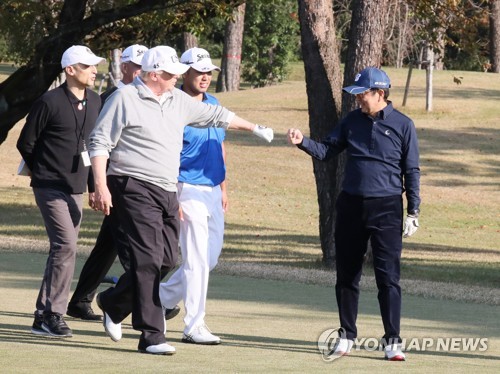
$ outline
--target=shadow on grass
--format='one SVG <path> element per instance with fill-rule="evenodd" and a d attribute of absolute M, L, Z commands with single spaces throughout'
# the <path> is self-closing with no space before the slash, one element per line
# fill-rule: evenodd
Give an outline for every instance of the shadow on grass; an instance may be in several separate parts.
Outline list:
<path fill-rule="evenodd" d="M 237 131 L 228 131 L 225 140 L 235 145 L 245 146 L 252 147 L 263 147 L 268 148 L 270 147 L 275 148 L 279 147 L 288 148 L 292 147 L 288 143 L 286 134 L 280 133 L 275 132 L 273 140 L 271 143 L 268 143 L 264 140 L 259 138 L 252 134 L 247 132 Z"/>
<path fill-rule="evenodd" d="M 229 346 L 248 348 L 256 348 L 266 350 L 266 351 L 271 350 L 296 352 L 309 353 L 318 355 L 317 342 L 305 342 L 302 340 L 287 339 L 282 337 L 270 338 L 272 337 L 254 336 L 235 334 L 226 334 L 220 334 L 223 340 L 223 344 Z M 310 346 L 310 348 L 304 348 L 304 345 Z"/>
<path fill-rule="evenodd" d="M 447 98 L 447 99 L 459 97 L 465 99 L 472 99 L 489 100 L 500 99 L 500 90 L 490 89 L 481 89 L 466 87 L 463 88 L 457 87 L 455 88 L 438 88 L 434 90 L 433 95 L 434 98 Z M 426 97 L 426 89 L 422 88 L 410 87 L 410 93 L 409 98 L 422 97 Z"/>
<path fill-rule="evenodd" d="M 313 235 L 301 235 L 270 227 L 259 227 L 257 234 L 254 226 L 237 224 L 227 224 L 222 260 L 237 261 L 299 267 L 303 268 L 326 269 L 321 261 L 322 255 L 318 236 Z M 428 244 L 422 245 L 410 243 L 405 243 L 405 252 L 414 253 L 418 257 L 418 251 L 451 254 L 442 261 L 427 262 L 416 259 L 402 259 L 403 271 L 408 271 L 412 279 L 424 279 L 449 282 L 458 279 L 466 284 L 499 287 L 498 268 L 494 262 L 490 263 L 476 261 L 469 263 L 462 261 L 453 261 L 453 254 L 499 255 L 498 251 L 479 248 L 468 248 L 452 247 Z M 14 240 L 18 237 L 34 237 L 42 241 L 45 250 L 47 239 L 45 231 L 37 206 L 23 204 L 0 204 L 0 234 L 11 236 Z M 85 212 L 80 237 L 92 246 L 101 226 L 102 215 L 89 210 Z"/>
<path fill-rule="evenodd" d="M 0 206 L 0 234 L 16 237 L 25 237 L 36 238 L 42 240 L 47 240 L 46 232 L 42 217 L 38 207 L 34 204 L 1 203 Z M 103 218 L 103 214 L 84 208 L 83 220 L 80 232 L 80 238 L 93 240 L 97 237 Z"/>
<path fill-rule="evenodd" d="M 454 152 L 458 154 L 462 151 L 470 151 L 488 156 L 498 156 L 499 149 L 498 142 L 494 139 L 500 139 L 500 130 L 496 129 L 480 128 L 473 128 L 471 132 L 458 134 L 454 131 L 435 129 L 428 129 L 420 130 L 419 139 L 422 154 L 427 155 L 421 159 L 422 170 L 429 174 L 440 174 L 447 175 L 448 179 L 441 179 L 437 185 L 442 186 L 465 186 L 476 185 L 493 186 L 498 185 L 498 178 L 500 167 L 500 161 L 491 159 L 481 163 L 481 167 L 479 168 L 471 164 L 468 159 L 449 161 L 451 160 L 444 161 L 438 157 L 443 155 L 449 158 L 450 152 Z M 490 182 L 475 183 L 474 181 L 462 179 L 467 175 L 489 178 Z"/>
<path fill-rule="evenodd" d="M 438 253 L 453 254 L 468 254 L 466 253 L 482 254 L 500 256 L 500 250 L 485 249 L 477 248 L 472 249 L 463 247 L 453 247 L 434 244 L 404 243 L 404 252 L 417 252 L 422 251 Z"/>
<path fill-rule="evenodd" d="M 334 288 L 304 284 L 291 281 L 278 281 L 231 276 L 213 275 L 210 279 L 208 300 L 213 305 L 220 301 L 236 302 L 235 318 L 244 318 L 250 328 L 255 321 L 277 321 L 286 322 L 289 313 L 295 322 L 306 327 L 312 315 L 324 319 L 325 326 L 338 327 Z M 444 300 L 425 299 L 414 296 L 403 296 L 403 329 L 407 331 L 406 335 L 420 332 L 423 326 L 421 321 L 430 321 L 433 327 L 427 334 L 432 337 L 447 336 L 485 336 L 490 338 L 500 336 L 500 329 L 497 319 L 498 308 L 475 304 L 467 304 Z M 0 341 L 29 345 L 46 345 L 97 349 L 112 352 L 137 352 L 133 350 L 106 346 L 104 332 L 86 329 L 84 325 L 95 326 L 93 322 L 79 322 L 73 338 L 64 340 L 33 336 L 29 331 L 33 318 L 33 314 L 6 311 L 2 308 L 0 312 Z M 8 253 L 0 252 L 0 276 L 2 280 L 2 288 L 15 288 L 21 286 L 15 280 L 29 279 L 21 285 L 36 290 L 39 286 L 39 280 L 35 274 L 41 275 L 46 255 L 33 253 Z M 221 334 L 225 345 L 252 349 L 294 352 L 318 355 L 315 340 L 288 339 L 285 331 L 279 335 L 229 333 Z M 369 320 L 380 320 L 376 292 L 362 292 L 360 302 L 360 325 L 362 326 Z M 130 339 L 138 339 L 138 333 L 128 324 L 124 324 L 124 336 Z M 450 352 L 456 357 L 470 358 L 471 352 Z M 80 341 L 78 336 L 95 338 L 88 342 Z M 22 318 L 22 322 L 9 323 L 9 318 Z M 233 316 L 228 315 L 223 318 L 230 326 Z M 85 259 L 77 259 L 77 269 L 81 268 Z M 180 336 L 181 331 L 169 330 L 175 336 Z M 382 331 L 382 322 L 378 322 L 377 331 Z M 68 322 L 71 326 L 73 320 L 68 318 Z M 492 355 L 484 358 L 495 359 Z M 273 306 L 280 308 L 274 311 Z"/>

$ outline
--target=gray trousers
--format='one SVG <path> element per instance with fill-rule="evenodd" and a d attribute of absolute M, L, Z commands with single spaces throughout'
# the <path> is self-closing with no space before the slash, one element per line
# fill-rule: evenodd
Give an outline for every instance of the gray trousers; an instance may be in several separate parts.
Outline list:
<path fill-rule="evenodd" d="M 43 278 L 36 304 L 36 309 L 38 312 L 66 314 L 70 288 L 74 272 L 78 237 L 82 215 L 83 194 L 71 194 L 51 188 L 33 188 L 35 199 L 41 212 L 49 239 L 50 247 Z"/>

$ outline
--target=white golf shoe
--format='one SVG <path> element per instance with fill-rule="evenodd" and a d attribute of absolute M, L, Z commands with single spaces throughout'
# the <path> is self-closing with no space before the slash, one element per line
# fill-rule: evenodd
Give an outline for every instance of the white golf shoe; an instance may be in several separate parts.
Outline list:
<path fill-rule="evenodd" d="M 189 334 L 184 333 L 182 338 L 182 342 L 187 343 L 205 345 L 216 345 L 222 343 L 219 337 L 212 334 L 206 325 L 204 324 L 194 328 Z"/>
<path fill-rule="evenodd" d="M 406 357 L 404 353 L 402 352 L 401 348 L 401 344 L 390 344 L 392 345 L 387 345 L 384 349 L 385 355 L 385 359 L 391 361 L 405 361 Z"/>
<path fill-rule="evenodd" d="M 103 325 L 105 329 L 106 334 L 114 341 L 117 342 L 122 338 L 122 334 L 121 323 L 116 324 L 112 321 L 110 317 L 104 310 L 101 304 L 100 299 L 100 294 L 98 294 L 96 298 L 96 300 L 98 307 L 102 310 L 103 314 Z"/>
<path fill-rule="evenodd" d="M 176 349 L 172 346 L 167 343 L 163 343 L 149 346 L 145 349 L 139 349 L 139 352 L 144 353 L 160 355 L 172 355 L 176 353 Z"/>
<path fill-rule="evenodd" d="M 343 338 L 339 338 L 336 343 L 333 350 L 330 352 L 329 356 L 341 356 L 348 355 L 350 352 L 352 348 L 354 341 L 352 340 L 347 339 Z"/>

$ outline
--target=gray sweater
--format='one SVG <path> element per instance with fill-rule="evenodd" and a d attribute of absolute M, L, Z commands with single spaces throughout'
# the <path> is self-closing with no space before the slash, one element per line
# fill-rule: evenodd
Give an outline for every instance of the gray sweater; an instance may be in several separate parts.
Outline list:
<path fill-rule="evenodd" d="M 168 191 L 175 192 L 180 163 L 180 153 L 182 149 L 184 126 L 188 124 L 197 127 L 222 127 L 227 128 L 234 116 L 232 112 L 220 106 L 209 105 L 198 101 L 178 89 L 166 93 L 160 103 L 140 79 L 136 78 L 134 82 L 119 89 L 108 98 L 89 137 L 89 148 L 90 157 L 109 155 L 108 175 L 128 176 L 154 184 Z"/>

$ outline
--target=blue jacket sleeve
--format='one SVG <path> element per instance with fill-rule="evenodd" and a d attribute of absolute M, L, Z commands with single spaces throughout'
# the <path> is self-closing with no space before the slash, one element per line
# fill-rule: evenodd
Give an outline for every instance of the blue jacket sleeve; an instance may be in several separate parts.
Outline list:
<path fill-rule="evenodd" d="M 403 163 L 402 168 L 404 179 L 404 185 L 407 201 L 407 212 L 410 213 L 418 209 L 420 205 L 420 178 L 419 155 L 418 141 L 415 127 L 412 121 L 409 123 L 405 138 L 405 148 L 403 152 Z"/>
<path fill-rule="evenodd" d="M 302 143 L 297 145 L 297 147 L 316 159 L 323 161 L 323 160 L 327 160 L 336 155 L 342 152 L 347 146 L 347 142 L 344 140 L 342 128 L 343 127 L 341 122 L 323 141 L 319 142 L 315 141 L 307 137 L 304 137 Z"/>

